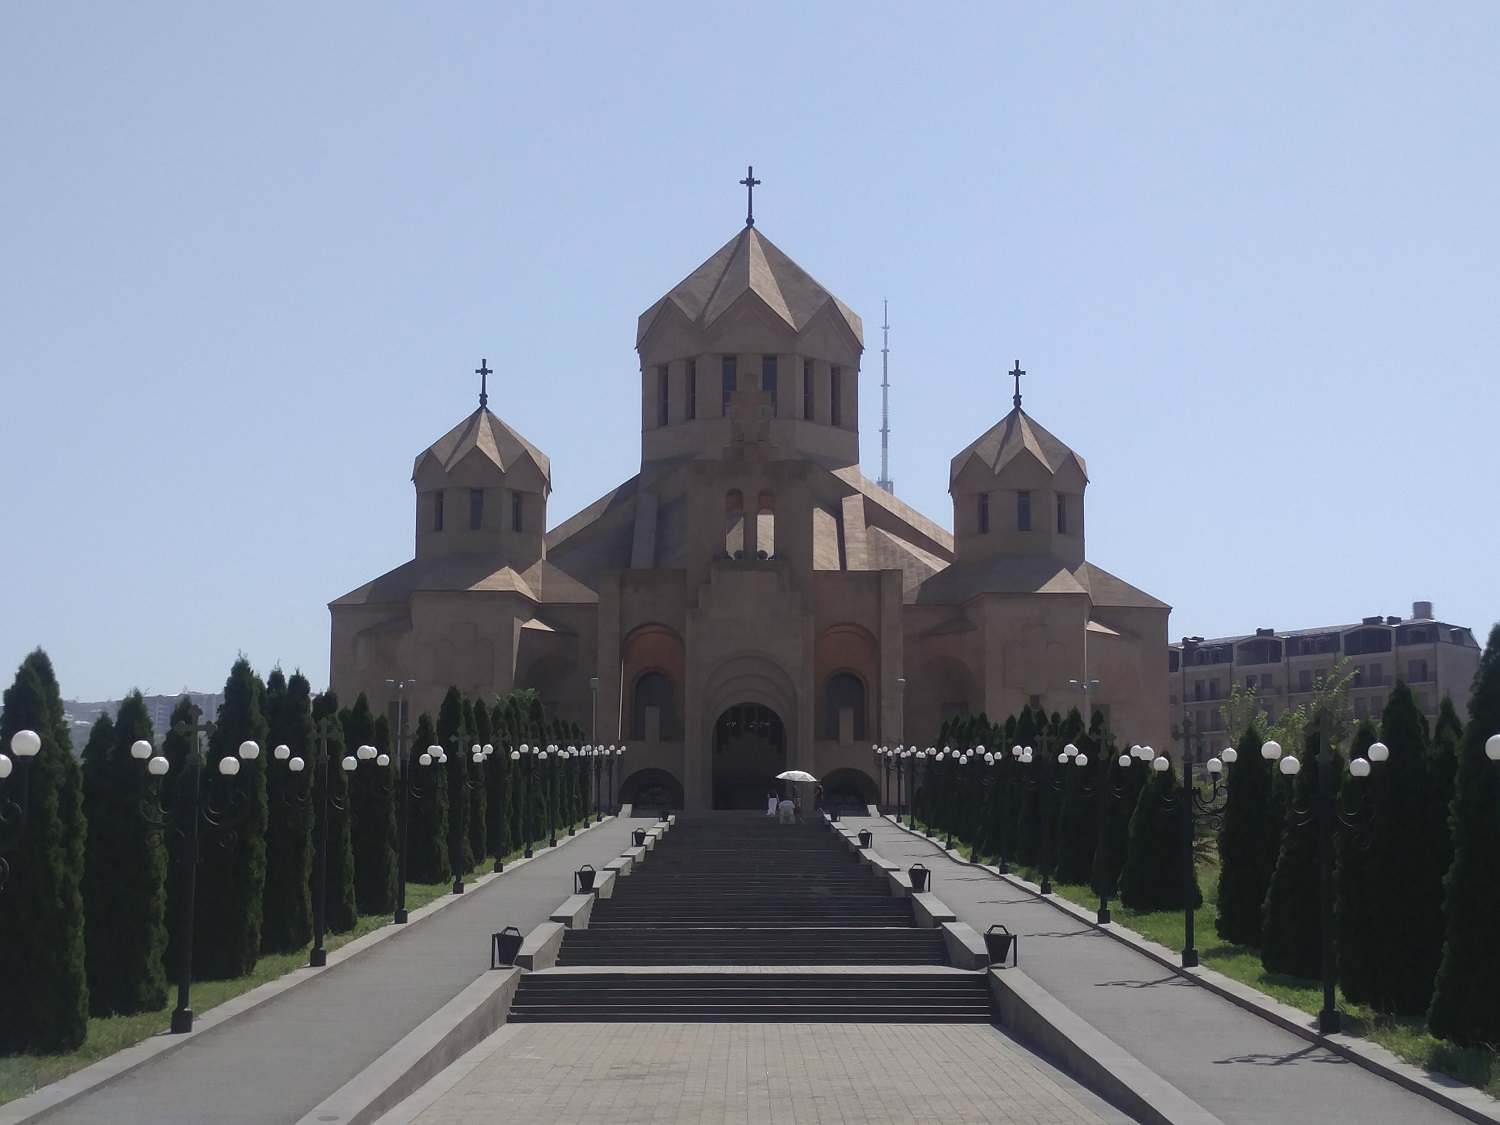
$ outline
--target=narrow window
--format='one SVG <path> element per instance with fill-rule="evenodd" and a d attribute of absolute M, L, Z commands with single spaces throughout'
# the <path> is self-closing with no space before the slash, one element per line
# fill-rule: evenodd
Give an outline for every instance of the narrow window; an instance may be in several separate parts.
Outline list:
<path fill-rule="evenodd" d="M 668 365 L 658 365 L 657 371 L 658 381 L 658 424 L 665 427 L 669 422 L 669 372 Z"/>
<path fill-rule="evenodd" d="M 483 511 L 484 491 L 480 489 L 471 489 L 469 493 L 469 530 L 481 530 L 483 525 Z"/>
<path fill-rule="evenodd" d="M 841 368 L 833 365 L 830 369 L 830 424 L 836 427 L 842 425 L 841 417 L 842 413 L 841 392 Z"/>
<path fill-rule="evenodd" d="M 434 511 L 433 530 L 439 532 L 443 531 L 444 521 L 444 494 L 441 490 L 434 493 Z"/>
<path fill-rule="evenodd" d="M 722 375 L 722 415 L 728 417 L 731 403 L 731 395 L 737 390 L 737 356 L 727 355 L 722 357 L 721 367 Z"/>
<path fill-rule="evenodd" d="M 1031 528 L 1031 499 L 1030 492 L 1026 490 L 1017 491 L 1017 530 L 1023 532 L 1029 532 Z"/>
<path fill-rule="evenodd" d="M 511 499 L 511 523 L 513 532 L 521 532 L 523 528 L 523 500 L 521 492 L 512 492 Z"/>
<path fill-rule="evenodd" d="M 696 418 L 697 389 L 697 380 L 696 359 L 689 359 L 687 363 L 687 406 L 686 417 L 688 421 Z"/>
<path fill-rule="evenodd" d="M 769 396 L 770 400 L 772 417 L 777 416 L 778 392 L 778 364 L 776 355 L 762 355 L 761 371 L 762 391 Z"/>
<path fill-rule="evenodd" d="M 987 534 L 989 530 L 989 495 L 985 493 L 978 496 L 978 530 L 980 534 Z"/>
<path fill-rule="evenodd" d="M 804 420 L 812 421 L 814 416 L 813 401 L 813 364 L 811 360 L 804 360 L 802 367 L 803 384 L 802 389 L 802 410 Z"/>
<path fill-rule="evenodd" d="M 1060 493 L 1057 496 L 1057 533 L 1062 534 L 1067 534 L 1067 519 L 1066 496 Z"/>

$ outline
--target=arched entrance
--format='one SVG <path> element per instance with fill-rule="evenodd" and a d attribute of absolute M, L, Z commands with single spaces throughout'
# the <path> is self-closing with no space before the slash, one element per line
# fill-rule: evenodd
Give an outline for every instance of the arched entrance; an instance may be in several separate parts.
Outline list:
<path fill-rule="evenodd" d="M 680 810 L 684 807 L 682 787 L 676 777 L 666 771 L 647 767 L 632 774 L 621 783 L 619 795 L 620 802 L 632 804 L 636 813 Z"/>
<path fill-rule="evenodd" d="M 756 703 L 742 703 L 730 707 L 721 714 L 714 728 L 712 789 L 714 809 L 764 809 L 768 791 L 778 786 L 774 776 L 787 769 L 786 735 L 781 718 L 770 708 Z"/>

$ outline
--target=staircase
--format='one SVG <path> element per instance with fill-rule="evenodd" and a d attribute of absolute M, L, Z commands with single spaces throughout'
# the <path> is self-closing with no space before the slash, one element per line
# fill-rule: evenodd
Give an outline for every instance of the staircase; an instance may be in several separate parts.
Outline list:
<path fill-rule="evenodd" d="M 556 967 L 527 974 L 520 983 L 510 1017 L 514 1021 L 708 1021 L 989 1022 L 993 1016 L 985 974 L 949 968 L 941 932 L 917 928 L 909 899 L 897 898 L 837 841 L 824 823 L 785 826 L 759 814 L 715 813 L 680 819 L 632 875 L 617 880 L 613 897 L 596 902 L 588 928 L 566 933 Z"/>

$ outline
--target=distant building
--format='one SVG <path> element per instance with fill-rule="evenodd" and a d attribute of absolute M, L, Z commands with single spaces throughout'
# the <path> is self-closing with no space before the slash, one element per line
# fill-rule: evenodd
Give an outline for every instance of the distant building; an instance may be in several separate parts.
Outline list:
<path fill-rule="evenodd" d="M 169 728 L 171 714 L 179 701 L 186 695 L 202 710 L 203 718 L 214 721 L 225 698 L 219 693 L 201 693 L 185 691 L 169 695 L 147 695 L 144 699 L 158 743 Z M 122 699 L 94 702 L 65 700 L 62 706 L 71 730 L 75 749 L 81 751 L 89 730 L 101 714 L 107 713 L 112 719 L 117 716 Z"/>
<path fill-rule="evenodd" d="M 1222 709 L 1235 683 L 1243 690 L 1254 687 L 1261 705 L 1273 719 L 1288 708 L 1309 702 L 1318 686 L 1330 676 L 1341 657 L 1354 674 L 1350 696 L 1355 719 L 1378 719 L 1398 676 L 1406 681 L 1430 722 L 1435 721 L 1442 698 L 1451 697 L 1461 719 L 1466 719 L 1469 690 L 1482 653 L 1471 629 L 1435 620 L 1431 602 L 1415 602 L 1410 618 L 1372 616 L 1356 623 L 1286 631 L 1264 628 L 1251 634 L 1211 639 L 1187 637 L 1169 647 L 1170 702 L 1174 717 L 1188 710 L 1202 736 L 1200 755 L 1214 754 L 1229 744 L 1234 734 L 1226 729 Z"/>

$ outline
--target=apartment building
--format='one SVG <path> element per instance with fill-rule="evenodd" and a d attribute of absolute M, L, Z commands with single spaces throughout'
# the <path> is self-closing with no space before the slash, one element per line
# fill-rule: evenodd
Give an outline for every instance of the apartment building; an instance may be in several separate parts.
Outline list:
<path fill-rule="evenodd" d="M 1442 698 L 1450 696 L 1461 718 L 1466 719 L 1470 686 L 1482 652 L 1470 628 L 1435 620 L 1431 602 L 1414 602 L 1411 617 L 1373 616 L 1351 624 L 1282 631 L 1264 627 L 1251 634 L 1211 639 L 1187 637 L 1169 647 L 1170 703 L 1175 722 L 1186 710 L 1201 736 L 1193 756 L 1200 759 L 1217 753 L 1233 740 L 1221 710 L 1234 685 L 1255 688 L 1262 707 L 1274 718 L 1288 708 L 1307 703 L 1343 658 L 1354 675 L 1350 698 L 1355 719 L 1378 718 L 1397 677 L 1405 679 L 1430 722 L 1435 721 Z"/>

